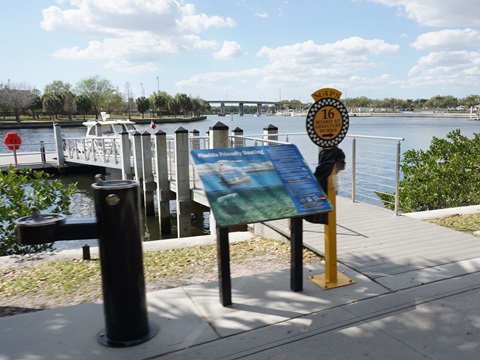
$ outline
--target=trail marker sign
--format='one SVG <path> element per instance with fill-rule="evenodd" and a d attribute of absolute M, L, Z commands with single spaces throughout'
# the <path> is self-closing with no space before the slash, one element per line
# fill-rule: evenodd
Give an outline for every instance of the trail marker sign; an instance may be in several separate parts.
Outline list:
<path fill-rule="evenodd" d="M 310 108 L 307 114 L 306 123 L 306 127 L 308 135 L 315 144 L 323 148 L 330 148 L 339 144 L 345 137 L 348 131 L 349 125 L 349 119 L 348 110 L 339 99 L 341 94 L 338 90 L 332 89 L 321 89 L 311 95 L 316 101 Z"/>

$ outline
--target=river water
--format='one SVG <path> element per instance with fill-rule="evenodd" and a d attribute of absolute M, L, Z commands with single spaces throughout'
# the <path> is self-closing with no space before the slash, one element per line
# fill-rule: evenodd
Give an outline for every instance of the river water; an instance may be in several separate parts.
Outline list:
<path fill-rule="evenodd" d="M 456 118 L 395 117 L 350 117 L 350 122 L 348 135 L 339 146 L 344 150 L 348 157 L 351 150 L 351 135 L 361 135 L 403 138 L 401 145 L 402 154 L 405 150 L 413 149 L 417 150 L 429 148 L 433 136 L 443 138 L 454 129 L 460 129 L 462 134 L 469 137 L 480 132 L 480 122 Z M 228 115 L 224 117 L 208 116 L 206 120 L 187 123 L 181 123 L 157 124 L 157 130 L 151 129 L 149 125 L 138 125 L 137 129 L 142 132 L 146 131 L 153 133 L 159 129 L 171 136 L 181 126 L 189 131 L 198 130 L 201 136 L 205 135 L 209 128 L 220 122 L 228 126 L 230 132 L 237 128 L 243 129 L 245 135 L 259 135 L 263 133 L 263 129 L 273 125 L 277 127 L 279 134 L 304 134 L 302 135 L 290 135 L 288 141 L 295 143 L 311 168 L 315 169 L 317 158 L 318 149 L 306 135 L 305 117 L 264 116 L 256 117 L 249 115 L 242 116 L 234 115 Z M 76 216 L 87 217 L 95 217 L 94 211 L 91 186 L 94 174 L 90 175 L 63 175 L 59 178 L 65 183 L 76 182 L 79 190 L 72 200 L 71 212 Z M 17 132 L 22 139 L 21 152 L 38 151 L 40 142 L 44 140 L 46 151 L 54 150 L 53 139 L 53 130 L 49 128 L 41 129 L 23 129 L 11 130 Z M 161 235 L 158 228 L 158 220 L 152 216 L 143 220 L 143 236 L 145 241 L 177 237 L 175 232 L 170 236 Z M 208 224 L 208 214 L 193 214 L 193 235 L 200 235 L 209 233 Z M 85 127 L 63 128 L 62 133 L 67 137 L 79 137 L 85 135 Z M 56 242 L 57 249 L 74 248 L 84 245 L 85 241 Z M 0 147 L 1 154 L 9 151 L 5 147 Z M 172 224 L 175 230 L 175 215 L 172 213 Z M 286 141 L 285 136 L 280 136 L 279 141 Z M 0 136 L 4 137 L 7 130 L 3 130 Z M 88 244 L 96 245 L 94 240 Z"/>

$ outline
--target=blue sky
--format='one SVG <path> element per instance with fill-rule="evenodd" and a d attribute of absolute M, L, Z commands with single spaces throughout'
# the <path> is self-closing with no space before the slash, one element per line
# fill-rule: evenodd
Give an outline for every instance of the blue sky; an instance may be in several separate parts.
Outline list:
<path fill-rule="evenodd" d="M 183 93 L 208 100 L 293 100 L 312 101 L 310 94 L 322 87 L 333 87 L 343 92 L 343 97 L 396 98 L 410 99 L 427 98 L 437 95 L 452 95 L 459 98 L 480 93 L 480 15 L 477 0 L 206 0 L 2 0 L 0 29 L 2 48 L 0 59 L 0 83 L 12 82 L 43 90 L 46 85 L 56 80 L 61 80 L 75 86 L 79 80 L 97 75 L 109 80 L 123 93 L 128 82 L 136 97 L 151 95 L 157 88 L 170 94 Z"/>

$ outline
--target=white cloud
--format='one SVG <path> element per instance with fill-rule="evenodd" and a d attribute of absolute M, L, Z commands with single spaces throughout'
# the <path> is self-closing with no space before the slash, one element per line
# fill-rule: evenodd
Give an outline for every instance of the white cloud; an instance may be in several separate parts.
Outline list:
<path fill-rule="evenodd" d="M 257 58 L 268 60 L 263 67 L 253 67 L 249 69 L 237 72 L 214 72 L 203 74 L 197 74 L 186 80 L 176 83 L 177 88 L 192 89 L 215 88 L 220 93 L 231 87 L 236 91 L 235 85 L 248 84 L 251 89 L 267 89 L 273 86 L 291 89 L 308 89 L 317 83 L 323 86 L 338 84 L 348 87 L 350 78 L 360 72 L 382 67 L 399 49 L 398 45 L 390 44 L 378 39 L 368 40 L 357 37 L 352 37 L 335 43 L 319 45 L 312 41 L 274 48 L 264 47 L 257 52 Z M 382 74 L 381 86 L 387 86 L 387 79 L 391 80 L 388 74 Z M 244 96 L 252 95 L 248 93 Z"/>
<path fill-rule="evenodd" d="M 59 58 L 85 60 L 100 60 L 105 61 L 106 66 L 120 70 L 124 67 L 125 71 L 130 71 L 135 66 L 146 71 L 153 68 L 153 62 L 165 56 L 201 49 L 213 49 L 219 46 L 216 41 L 203 39 L 201 35 L 206 30 L 217 27 L 233 27 L 236 23 L 230 18 L 226 18 L 197 13 L 194 5 L 172 0 L 152 0 L 148 1 L 128 0 L 67 0 L 61 2 L 61 6 L 52 6 L 43 10 L 43 20 L 40 25 L 44 30 L 71 33 L 82 33 L 91 36 L 91 40 L 84 48 L 79 44 L 57 50 L 52 56 Z"/>
<path fill-rule="evenodd" d="M 307 66 L 316 67 L 320 65 L 323 67 L 329 67 L 344 66 L 353 70 L 352 66 L 358 69 L 367 66 L 372 66 L 373 62 L 368 65 L 370 57 L 377 56 L 382 56 L 394 54 L 399 50 L 399 45 L 385 43 L 382 39 L 367 40 L 359 37 L 353 37 L 332 43 L 319 45 L 310 40 L 306 42 L 280 47 L 273 49 L 264 46 L 257 54 L 258 57 L 267 57 L 273 67 L 288 69 Z"/>
<path fill-rule="evenodd" d="M 370 0 L 370 1 L 392 7 L 398 7 L 401 11 L 401 15 L 413 20 L 422 25 L 438 27 L 442 27 L 475 26 L 480 25 L 480 17 L 478 14 L 478 0 L 389 0 Z"/>
<path fill-rule="evenodd" d="M 412 45 L 415 48 L 419 50 L 444 51 L 448 50 L 452 51 L 457 50 L 464 50 L 474 46 L 476 47 L 480 45 L 480 32 L 469 28 L 461 30 L 459 29 L 454 30 L 452 29 L 447 29 L 435 32 L 431 32 L 420 35 Z"/>
<path fill-rule="evenodd" d="M 441 51 L 439 52 L 433 52 L 420 58 L 415 66 L 413 66 L 409 73 L 408 83 L 408 87 L 422 87 L 426 85 L 447 91 L 451 91 L 451 89 L 458 88 L 458 86 L 474 89 L 478 88 L 478 75 L 480 72 L 480 52 L 456 51 Z"/>
<path fill-rule="evenodd" d="M 241 47 L 237 42 L 233 41 L 224 41 L 223 47 L 217 52 L 214 54 L 214 58 L 219 59 L 228 59 L 237 57 L 242 55 L 242 52 Z"/>
<path fill-rule="evenodd" d="M 254 17 L 255 16 L 262 18 L 266 18 L 268 17 L 268 13 L 254 13 Z"/>
<path fill-rule="evenodd" d="M 442 51 L 440 52 L 433 52 L 420 58 L 415 66 L 410 71 L 409 76 L 429 73 L 430 74 L 442 75 L 450 73 L 460 75 L 466 71 L 468 71 L 473 67 L 480 67 L 480 52 L 454 51 Z"/>

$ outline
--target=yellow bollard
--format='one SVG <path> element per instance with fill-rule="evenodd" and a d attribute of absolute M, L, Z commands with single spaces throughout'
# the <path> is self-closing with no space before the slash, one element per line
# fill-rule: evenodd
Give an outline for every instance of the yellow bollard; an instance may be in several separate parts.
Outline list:
<path fill-rule="evenodd" d="M 356 282 L 343 274 L 337 271 L 337 234 L 336 229 L 337 225 L 336 218 L 336 178 L 337 170 L 335 165 L 327 181 L 327 195 L 330 202 L 333 206 L 333 210 L 328 213 L 328 224 L 324 226 L 325 254 L 325 273 L 320 275 L 310 276 L 309 279 L 316 284 L 326 290 L 338 287 L 354 284 Z"/>

